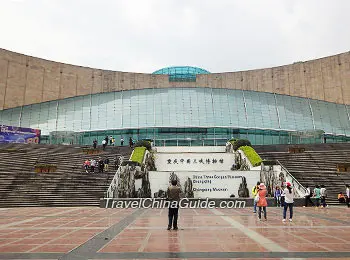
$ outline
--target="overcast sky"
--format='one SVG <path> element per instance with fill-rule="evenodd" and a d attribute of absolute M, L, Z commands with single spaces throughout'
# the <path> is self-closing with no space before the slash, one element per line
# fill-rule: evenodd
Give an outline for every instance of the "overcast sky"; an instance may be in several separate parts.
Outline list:
<path fill-rule="evenodd" d="M 6 49 L 47 59 L 78 65 L 113 70 L 150 73 L 163 67 L 178 65 L 198 66 L 213 72 L 235 71 L 276 66 L 327 56 L 350 50 L 350 0 L 344 0 L 222 0 L 57 0 L 0 0 L 0 48 Z"/>

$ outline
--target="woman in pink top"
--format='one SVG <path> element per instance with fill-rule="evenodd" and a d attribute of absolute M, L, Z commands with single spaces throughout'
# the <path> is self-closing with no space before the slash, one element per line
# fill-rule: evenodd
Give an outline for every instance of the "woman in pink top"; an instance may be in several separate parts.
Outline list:
<path fill-rule="evenodd" d="M 267 215 L 266 211 L 267 203 L 266 197 L 267 191 L 266 187 L 263 182 L 259 186 L 258 197 L 259 195 L 259 202 L 258 200 L 257 205 L 259 208 L 258 215 L 260 222 L 261 220 L 261 212 L 263 208 L 264 215 L 264 219 L 267 220 Z"/>

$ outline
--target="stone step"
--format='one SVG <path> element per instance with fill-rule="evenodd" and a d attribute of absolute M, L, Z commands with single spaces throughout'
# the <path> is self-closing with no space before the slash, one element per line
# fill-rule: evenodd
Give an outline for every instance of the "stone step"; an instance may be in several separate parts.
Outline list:
<path fill-rule="evenodd" d="M 115 173 L 112 167 L 115 154 L 123 154 L 124 157 L 129 158 L 131 153 L 131 149 L 127 147 L 110 147 L 98 154 L 92 155 L 88 155 L 82 152 L 85 147 L 57 145 L 46 145 L 0 144 L 0 154 L 1 158 L 0 165 L 0 207 L 15 205 L 25 206 L 26 204 L 34 206 L 50 205 L 50 204 L 66 206 L 79 205 L 83 204 L 88 205 L 98 206 L 100 197 L 105 193 Z M 112 161 L 110 165 L 110 171 L 105 174 L 98 173 L 94 174 L 90 173 L 86 174 L 82 166 L 84 161 L 88 158 L 96 158 L 101 157 L 109 157 Z M 43 163 L 54 163 L 58 165 L 57 171 L 53 173 L 34 173 L 34 167 L 36 162 Z M 5 151 L 12 148 L 11 152 Z"/>

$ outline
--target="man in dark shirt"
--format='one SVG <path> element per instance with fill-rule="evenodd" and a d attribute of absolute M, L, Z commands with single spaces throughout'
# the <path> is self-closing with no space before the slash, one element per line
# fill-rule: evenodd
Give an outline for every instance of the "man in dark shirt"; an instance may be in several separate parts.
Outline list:
<path fill-rule="evenodd" d="M 180 197 L 181 191 L 180 187 L 177 186 L 177 180 L 172 180 L 172 185 L 168 188 L 167 192 L 168 196 L 168 200 L 170 201 L 168 217 L 169 219 L 168 227 L 167 230 L 170 230 L 172 226 L 174 230 L 178 230 L 177 222 L 178 218 L 178 214 Z"/>
<path fill-rule="evenodd" d="M 104 169 L 104 160 L 101 158 L 99 158 L 98 163 L 99 172 L 102 173 L 103 173 Z"/>

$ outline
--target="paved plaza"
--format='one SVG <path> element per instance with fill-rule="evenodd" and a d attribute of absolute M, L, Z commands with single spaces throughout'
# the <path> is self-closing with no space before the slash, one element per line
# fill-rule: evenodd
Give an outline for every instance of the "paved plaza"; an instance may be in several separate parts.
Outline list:
<path fill-rule="evenodd" d="M 259 222 L 251 208 L 239 209 L 180 209 L 179 231 L 167 231 L 167 209 L 106 209 L 90 207 L 76 208 L 22 208 L 0 209 L 0 259 L 219 259 L 324 259 L 329 258 L 350 259 L 350 209 L 343 207 L 331 207 L 326 209 L 304 208 L 295 208 L 294 222 L 282 223 L 282 208 L 268 208 L 268 221 Z"/>

